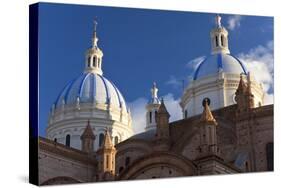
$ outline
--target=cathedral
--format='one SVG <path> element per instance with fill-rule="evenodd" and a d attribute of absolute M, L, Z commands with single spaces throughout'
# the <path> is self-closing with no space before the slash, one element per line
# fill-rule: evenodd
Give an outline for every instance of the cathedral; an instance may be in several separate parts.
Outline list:
<path fill-rule="evenodd" d="M 103 76 L 102 66 L 103 62 L 103 52 L 98 46 L 98 40 L 95 22 L 91 48 L 86 51 L 84 71 L 79 77 L 68 83 L 55 100 L 50 111 L 46 131 L 46 138 L 39 136 L 39 184 L 44 185 L 127 180 L 223 174 L 269 171 L 273 171 L 273 105 L 264 105 L 263 101 L 265 93 L 261 83 L 257 82 L 254 77 L 255 72 L 249 72 L 241 60 L 230 53 L 227 30 L 221 23 L 221 18 L 218 14 L 215 18 L 215 25 L 210 32 L 211 52 L 199 65 L 194 72 L 192 80 L 184 90 L 179 104 L 182 110 L 182 119 L 173 122 L 169 122 L 170 114 L 165 105 L 165 99 L 158 98 L 158 88 L 154 82 L 151 89 L 151 98 L 145 107 L 146 111 L 146 120 L 145 131 L 134 135 L 131 113 L 122 94 L 114 83 Z"/>

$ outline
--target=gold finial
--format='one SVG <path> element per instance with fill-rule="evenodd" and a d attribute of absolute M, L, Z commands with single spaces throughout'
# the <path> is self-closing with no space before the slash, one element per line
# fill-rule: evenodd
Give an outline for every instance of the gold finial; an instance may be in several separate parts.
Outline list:
<path fill-rule="evenodd" d="M 203 102 L 204 109 L 202 114 L 201 116 L 201 120 L 208 123 L 214 123 L 212 124 L 217 125 L 217 123 L 214 117 L 213 116 L 211 111 L 209 107 L 209 102 L 210 102 L 208 98 L 205 98 Z"/>

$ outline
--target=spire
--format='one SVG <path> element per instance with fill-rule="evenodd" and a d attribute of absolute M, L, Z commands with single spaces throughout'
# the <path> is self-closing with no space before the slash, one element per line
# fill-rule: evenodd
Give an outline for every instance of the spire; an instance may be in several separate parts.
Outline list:
<path fill-rule="evenodd" d="M 106 148 L 112 148 L 114 146 L 111 140 L 111 137 L 109 133 L 108 129 L 106 129 L 105 134 L 104 143 L 103 141 L 102 148 L 108 149 Z"/>
<path fill-rule="evenodd" d="M 235 93 L 235 99 L 237 103 L 238 107 L 240 110 L 240 111 L 244 109 L 254 108 L 255 106 L 254 96 L 252 92 L 252 88 L 251 83 L 250 73 L 248 73 L 247 77 L 247 81 L 248 83 L 246 84 L 243 78 L 243 74 L 240 74 L 240 79 L 238 87 Z"/>
<path fill-rule="evenodd" d="M 236 91 L 236 95 L 240 93 L 245 93 L 247 88 L 246 84 L 245 83 L 243 78 L 243 74 L 241 72 L 240 77 L 240 79 L 238 87 Z"/>
<path fill-rule="evenodd" d="M 214 117 L 213 116 L 211 111 L 209 107 L 209 102 L 207 98 L 205 98 L 203 103 L 204 109 L 201 117 L 201 121 L 208 123 L 213 123 L 211 124 L 217 125 L 217 123 Z"/>
<path fill-rule="evenodd" d="M 200 159 L 200 158 L 208 156 L 217 155 L 218 153 L 217 140 L 216 129 L 218 124 L 213 116 L 211 111 L 209 107 L 210 101 L 208 98 L 205 98 L 203 102 L 204 109 L 202 114 L 200 123 L 199 124 L 199 133 L 200 137 L 199 152 L 198 158 Z"/>
<path fill-rule="evenodd" d="M 90 125 L 90 121 L 88 119 L 87 125 L 83 133 L 80 138 L 82 142 L 82 151 L 84 151 L 88 153 L 92 153 L 94 150 L 94 144 L 95 136 L 92 129 Z"/>
<path fill-rule="evenodd" d="M 81 136 L 82 140 L 84 138 L 90 138 L 94 139 L 95 137 L 93 133 L 93 131 L 90 125 L 90 120 L 88 120 L 87 125 L 82 135 Z"/>
<path fill-rule="evenodd" d="M 157 127 L 156 132 L 156 137 L 160 139 L 164 139 L 169 138 L 170 134 L 169 125 L 169 119 L 170 115 L 167 110 L 165 106 L 163 98 L 161 100 L 161 104 L 157 113 L 156 118 Z"/>
<path fill-rule="evenodd" d="M 97 33 L 97 25 L 98 23 L 95 17 L 93 24 L 94 22 L 94 30 L 92 40 L 92 44 L 93 48 L 97 48 L 98 47 L 97 44 L 98 40 Z"/>
<path fill-rule="evenodd" d="M 221 19 L 222 19 L 220 15 L 217 14 L 215 18 L 215 27 L 212 29 L 210 34 L 211 38 L 212 54 L 216 54 L 220 53 L 229 54 L 230 52 L 228 46 L 228 31 L 222 26 Z"/>
<path fill-rule="evenodd" d="M 92 38 L 92 46 L 91 48 L 87 50 L 86 56 L 85 67 L 85 73 L 95 73 L 101 75 L 103 74 L 102 69 L 102 60 L 103 54 L 102 50 L 98 47 L 97 27 L 98 22 L 97 22 L 96 18 L 93 23 L 94 23 L 93 33 Z"/>
<path fill-rule="evenodd" d="M 111 137 L 108 130 L 106 128 L 104 141 L 101 147 L 97 152 L 98 158 L 97 156 L 98 162 L 98 181 L 101 181 L 114 180 L 115 174 L 115 160 L 116 150 L 113 144 L 112 145 Z"/>
<path fill-rule="evenodd" d="M 163 98 L 161 100 L 161 104 L 158 110 L 158 114 L 166 114 L 169 118 L 170 116 L 170 115 L 166 108 L 166 106 L 165 106 Z"/>

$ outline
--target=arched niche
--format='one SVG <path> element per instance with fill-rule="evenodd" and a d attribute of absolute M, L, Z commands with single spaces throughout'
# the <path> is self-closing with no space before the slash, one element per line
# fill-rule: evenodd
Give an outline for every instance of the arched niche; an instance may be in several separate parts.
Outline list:
<path fill-rule="evenodd" d="M 197 175 L 197 169 L 194 163 L 183 157 L 175 154 L 164 152 L 155 152 L 155 153 L 145 156 L 141 158 L 133 163 L 125 170 L 119 175 L 119 180 L 127 180 L 140 179 L 163 178 L 171 177 L 190 176 Z"/>

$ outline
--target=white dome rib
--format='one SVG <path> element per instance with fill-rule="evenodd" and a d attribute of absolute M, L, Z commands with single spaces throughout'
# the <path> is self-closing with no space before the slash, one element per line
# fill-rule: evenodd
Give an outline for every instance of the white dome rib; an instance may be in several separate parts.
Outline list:
<path fill-rule="evenodd" d="M 80 76 L 72 81 L 68 84 L 59 95 L 55 103 L 56 108 L 62 105 L 63 100 L 65 104 L 75 104 L 79 96 L 79 103 L 92 103 L 95 101 L 102 104 L 109 104 L 116 107 L 124 107 L 127 109 L 126 103 L 122 95 L 115 85 L 104 77 L 100 75 L 93 73 L 85 73 Z"/>
<path fill-rule="evenodd" d="M 247 71 L 245 67 L 241 61 L 237 58 L 229 54 L 226 54 L 220 53 L 218 54 L 212 55 L 201 62 L 200 64 L 194 73 L 194 75 L 193 80 L 197 80 L 204 77 L 211 75 L 216 74 L 221 71 L 225 72 L 226 73 L 240 74 L 242 73 L 247 74 Z"/>

